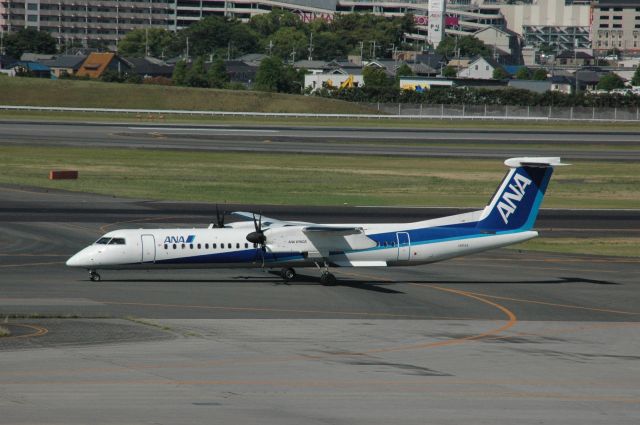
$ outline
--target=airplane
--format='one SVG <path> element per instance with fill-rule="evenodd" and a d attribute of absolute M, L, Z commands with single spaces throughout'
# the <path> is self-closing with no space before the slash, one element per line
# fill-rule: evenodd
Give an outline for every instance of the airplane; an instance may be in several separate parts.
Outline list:
<path fill-rule="evenodd" d="M 98 270 L 125 269 L 246 268 L 279 268 L 283 281 L 289 281 L 296 277 L 296 268 L 314 267 L 320 271 L 322 284 L 336 284 L 336 279 L 329 269 L 333 267 L 368 267 L 411 266 L 432 263 L 523 242 L 538 236 L 538 232 L 532 230 L 554 168 L 564 165 L 559 157 L 522 157 L 507 159 L 504 163 L 509 170 L 486 207 L 480 210 L 440 218 L 408 223 L 358 224 L 320 224 L 298 221 L 282 221 L 247 212 L 232 212 L 243 221 L 225 224 L 217 210 L 217 222 L 207 228 L 189 229 L 184 228 L 162 229 L 122 229 L 109 232 L 67 260 L 66 266 L 88 269 L 90 281 L 100 281 Z"/>

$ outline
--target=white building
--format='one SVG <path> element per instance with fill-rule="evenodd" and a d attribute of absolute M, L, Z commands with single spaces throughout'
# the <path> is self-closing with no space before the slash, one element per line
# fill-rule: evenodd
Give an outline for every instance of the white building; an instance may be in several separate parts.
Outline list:
<path fill-rule="evenodd" d="M 349 81 L 355 86 L 363 86 L 364 82 L 363 75 L 361 74 L 348 73 L 340 69 L 338 69 L 333 71 L 324 73 L 308 74 L 305 75 L 305 89 L 309 89 L 313 91 L 323 88 L 339 88 L 344 84 Z"/>
<path fill-rule="evenodd" d="M 490 59 L 482 57 L 477 57 L 471 61 L 467 67 L 460 70 L 456 75 L 460 78 L 482 79 L 486 80 L 493 79 L 493 74 L 495 69 L 502 67 L 494 61 Z"/>

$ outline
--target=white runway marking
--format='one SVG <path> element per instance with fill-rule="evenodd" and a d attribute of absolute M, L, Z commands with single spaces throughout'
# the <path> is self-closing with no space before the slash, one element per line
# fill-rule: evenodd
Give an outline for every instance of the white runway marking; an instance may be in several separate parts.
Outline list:
<path fill-rule="evenodd" d="M 158 131 L 189 131 L 222 132 L 238 132 L 261 133 L 276 133 L 280 130 L 244 129 L 236 129 L 214 128 L 181 128 L 159 127 L 127 127 L 131 130 Z"/>

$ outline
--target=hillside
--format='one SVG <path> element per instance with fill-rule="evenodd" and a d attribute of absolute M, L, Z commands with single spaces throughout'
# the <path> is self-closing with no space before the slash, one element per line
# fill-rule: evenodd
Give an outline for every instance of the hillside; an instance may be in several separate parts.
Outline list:
<path fill-rule="evenodd" d="M 261 112 L 324 113 L 365 113 L 371 111 L 354 103 L 314 97 L 250 91 L 236 91 L 152 85 L 121 84 L 87 81 L 0 77 L 0 104 L 12 105 L 115 108 L 149 109 L 203 110 Z"/>

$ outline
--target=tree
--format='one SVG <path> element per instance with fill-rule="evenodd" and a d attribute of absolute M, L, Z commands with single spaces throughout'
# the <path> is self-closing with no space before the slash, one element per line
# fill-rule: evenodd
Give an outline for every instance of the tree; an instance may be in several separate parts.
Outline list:
<path fill-rule="evenodd" d="M 188 27 L 180 31 L 170 45 L 170 50 L 185 54 L 188 44 L 190 56 L 216 55 L 226 57 L 231 50 L 235 54 L 256 51 L 258 44 L 258 34 L 245 24 L 231 18 L 212 15 L 193 23 Z"/>
<path fill-rule="evenodd" d="M 457 76 L 457 71 L 455 67 L 448 65 L 443 69 L 443 76 L 448 78 L 452 78 Z"/>
<path fill-rule="evenodd" d="M 281 9 L 275 9 L 269 13 L 256 15 L 251 18 L 249 25 L 252 29 L 264 37 L 270 36 L 282 28 L 287 27 L 298 29 L 302 28 L 302 22 L 297 14 Z"/>
<path fill-rule="evenodd" d="M 271 56 L 262 60 L 256 74 L 256 78 L 254 87 L 258 90 L 265 91 L 291 93 L 300 93 L 304 84 L 304 70 L 297 70 L 289 65 L 285 65 L 279 57 Z"/>
<path fill-rule="evenodd" d="M 640 86 L 640 67 L 638 67 L 634 73 L 634 74 L 631 81 L 632 86 Z"/>
<path fill-rule="evenodd" d="M 408 64 L 404 63 L 399 67 L 397 68 L 396 73 L 396 77 L 411 76 L 415 75 L 414 74 L 414 73 Z"/>
<path fill-rule="evenodd" d="M 137 29 L 130 32 L 123 37 L 118 44 L 118 52 L 124 56 L 143 57 L 147 55 L 147 47 L 149 56 L 158 57 L 165 56 L 172 52 L 170 47 L 172 43 L 174 34 L 164 29 L 158 28 L 150 28 L 146 29 Z"/>
<path fill-rule="evenodd" d="M 209 84 L 207 80 L 207 73 L 205 67 L 205 61 L 203 56 L 199 56 L 194 62 L 191 66 L 187 73 L 186 80 L 186 85 L 192 87 L 209 87 Z"/>
<path fill-rule="evenodd" d="M 491 54 L 490 49 L 480 40 L 472 36 L 466 36 L 458 37 L 448 36 L 438 45 L 436 52 L 448 58 L 452 58 L 457 54 L 456 50 L 459 50 L 460 56 L 472 57 L 480 55 L 481 56 L 487 56 Z"/>
<path fill-rule="evenodd" d="M 543 81 L 547 80 L 547 72 L 546 70 L 542 68 L 537 68 L 533 73 L 531 79 L 539 81 Z"/>
<path fill-rule="evenodd" d="M 278 91 L 278 87 L 284 74 L 284 67 L 281 59 L 274 56 L 270 56 L 263 59 L 260 64 L 256 73 L 255 86 L 257 90 L 274 92 Z"/>
<path fill-rule="evenodd" d="M 188 70 L 186 61 L 181 60 L 176 63 L 172 76 L 172 79 L 174 84 L 179 86 L 186 85 L 187 75 Z"/>
<path fill-rule="evenodd" d="M 609 73 L 601 77 L 597 85 L 597 90 L 605 90 L 609 91 L 620 88 L 624 88 L 624 82 L 621 77 L 614 73 Z"/>
<path fill-rule="evenodd" d="M 51 54 L 56 53 L 56 40 L 48 33 L 43 31 L 39 31 L 33 28 L 23 28 L 15 33 L 4 36 L 4 43 L 7 55 L 17 58 L 20 58 L 24 52 L 46 54 Z"/>
<path fill-rule="evenodd" d="M 384 70 L 375 66 L 366 66 L 363 70 L 363 75 L 364 85 L 367 87 L 386 87 L 390 85 L 390 80 Z"/>
<path fill-rule="evenodd" d="M 209 87 L 214 88 L 224 88 L 226 84 L 230 81 L 224 62 L 221 58 L 217 58 L 211 65 L 207 73 L 207 78 Z"/>
<path fill-rule="evenodd" d="M 300 58 L 306 56 L 308 41 L 304 32 L 291 27 L 285 27 L 278 30 L 270 39 L 273 43 L 273 47 L 272 54 L 278 56 L 286 61 L 288 59 L 293 57 L 292 52 L 296 52 L 295 57 Z"/>
<path fill-rule="evenodd" d="M 494 69 L 493 73 L 492 78 L 497 80 L 501 80 L 509 77 L 509 75 L 503 68 L 499 67 L 498 67 Z"/>
<path fill-rule="evenodd" d="M 531 79 L 531 74 L 530 70 L 526 67 L 520 67 L 514 76 L 516 79 L 523 80 L 527 80 Z"/>

